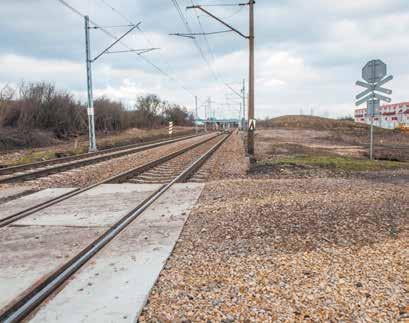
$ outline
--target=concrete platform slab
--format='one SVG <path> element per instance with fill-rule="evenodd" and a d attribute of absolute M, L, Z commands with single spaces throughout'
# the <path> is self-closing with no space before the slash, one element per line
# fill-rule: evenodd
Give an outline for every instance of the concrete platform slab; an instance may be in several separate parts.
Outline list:
<path fill-rule="evenodd" d="M 141 185 L 129 184 L 125 183 L 123 184 L 105 184 L 83 193 L 30 216 L 15 222 L 14 225 L 38 225 L 61 226 L 75 226 L 79 227 L 96 226 L 108 226 L 113 224 L 129 211 L 142 201 L 153 191 L 160 187 L 160 185 L 145 184 Z"/>
<path fill-rule="evenodd" d="M 159 186 L 155 185 L 115 184 L 111 185 L 107 184 L 86 192 L 41 211 L 16 222 L 10 226 L 0 228 L 0 309 L 24 292 L 34 283 L 52 272 L 82 249 L 121 217 L 127 213 Z M 0 206 L 1 216 L 5 216 L 73 190 L 73 188 L 59 188 L 57 189 L 47 189 Z"/>
<path fill-rule="evenodd" d="M 0 204 L 16 198 L 22 197 L 23 195 L 27 195 L 35 192 L 36 191 L 33 187 L 29 187 L 19 186 L 17 187 L 13 187 L 1 188 L 0 191 Z"/>
<path fill-rule="evenodd" d="M 52 299 L 43 306 L 31 320 L 31 322 L 132 322 L 136 321 L 162 268 L 172 251 L 190 211 L 196 202 L 201 192 L 203 184 L 178 184 L 166 193 L 149 208 L 90 262 L 82 268 L 70 282 Z"/>
<path fill-rule="evenodd" d="M 32 285 L 67 261 L 71 257 L 82 249 L 87 244 L 96 239 L 103 230 L 100 228 L 81 228 L 59 227 L 33 227 L 6 227 L 2 228 L 0 236 L 0 309 L 7 305 Z"/>
<path fill-rule="evenodd" d="M 33 206 L 65 193 L 73 190 L 73 188 L 59 188 L 55 189 L 47 189 L 31 194 L 3 204 L 0 204 L 0 219 L 1 219 L 16 213 Z"/>

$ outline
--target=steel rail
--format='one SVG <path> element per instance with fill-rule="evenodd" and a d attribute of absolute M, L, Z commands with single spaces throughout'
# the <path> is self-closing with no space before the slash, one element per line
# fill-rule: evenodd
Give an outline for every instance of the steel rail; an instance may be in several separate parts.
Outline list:
<path fill-rule="evenodd" d="M 48 278 L 30 293 L 0 316 L 0 321 L 4 323 L 12 323 L 19 322 L 32 312 L 48 297 L 54 292 L 105 246 L 131 223 L 172 186 L 178 182 L 183 181 L 187 178 L 205 162 L 223 143 L 231 134 L 231 132 L 226 135 L 204 154 L 196 160 L 177 176 L 154 192 L 110 228 L 98 238 L 56 271 Z"/>
<path fill-rule="evenodd" d="M 95 156 L 107 154 L 115 152 L 129 150 L 133 148 L 140 148 L 144 146 L 159 143 L 171 143 L 175 140 L 182 140 L 191 138 L 197 135 L 181 135 L 183 136 L 178 136 L 171 139 L 161 139 L 143 142 L 115 147 L 102 150 L 96 152 L 92 152 L 59 158 L 54 158 L 49 160 L 41 161 L 19 165 L 2 168 L 0 168 L 0 175 L 6 175 L 15 173 L 21 171 L 59 164 L 66 163 L 77 160 L 89 158 Z M 115 158 L 115 154 L 114 156 L 111 158 Z"/>
<path fill-rule="evenodd" d="M 174 152 L 152 161 L 123 172 L 119 174 L 112 176 L 109 178 L 83 188 L 78 188 L 51 199 L 28 208 L 6 217 L 0 219 L 0 228 L 10 224 L 20 219 L 49 207 L 94 188 L 103 184 L 121 182 L 129 178 L 146 171 L 156 166 L 169 160 L 213 139 L 221 134 L 217 134 L 199 142 L 178 150 Z"/>

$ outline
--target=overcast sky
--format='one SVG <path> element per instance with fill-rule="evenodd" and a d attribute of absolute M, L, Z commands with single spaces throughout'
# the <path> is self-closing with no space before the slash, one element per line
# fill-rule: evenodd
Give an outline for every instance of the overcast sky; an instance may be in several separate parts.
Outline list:
<path fill-rule="evenodd" d="M 289 114 L 309 113 L 313 108 L 314 114 L 334 116 L 353 115 L 354 96 L 359 90 L 354 84 L 360 77 L 362 67 L 369 59 L 380 58 L 388 64 L 388 72 L 396 78 L 388 84 L 393 90 L 393 102 L 409 101 L 409 0 L 258 0 L 255 6 L 256 34 L 256 118 Z M 247 42 L 234 33 L 226 33 L 207 36 L 207 42 L 199 35 L 197 42 L 205 57 L 201 55 L 193 40 L 168 35 L 177 32 L 187 32 L 172 0 L 65 0 L 71 5 L 100 25 L 109 26 L 140 22 L 144 32 L 136 31 L 124 39 L 130 48 L 161 47 L 158 51 L 148 53 L 144 56 L 168 75 L 162 74 L 134 53 L 104 55 L 93 65 L 94 97 L 102 95 L 132 105 L 138 95 L 154 93 L 171 102 L 185 105 L 192 110 L 194 105 L 194 95 L 198 96 L 200 106 L 210 95 L 218 116 L 236 116 L 238 112 L 238 98 L 224 83 L 239 91 L 242 79 L 247 78 L 248 66 Z M 27 81 L 51 81 L 59 88 L 71 91 L 81 100 L 85 100 L 86 87 L 84 25 L 83 19 L 55 0 L 0 0 L 0 86 Z M 248 26 L 248 7 L 225 6 L 206 8 L 247 34 Z M 177 0 L 193 32 L 200 32 L 199 19 L 205 32 L 226 30 L 223 26 L 201 13 L 184 9 L 192 0 Z M 99 30 L 91 30 L 92 50 L 94 56 L 113 41 Z M 228 0 L 193 0 L 195 4 L 229 4 L 235 2 Z M 118 37 L 126 28 L 108 29 Z M 119 44 L 114 50 L 125 50 Z M 203 108 L 199 112 L 203 117 Z"/>

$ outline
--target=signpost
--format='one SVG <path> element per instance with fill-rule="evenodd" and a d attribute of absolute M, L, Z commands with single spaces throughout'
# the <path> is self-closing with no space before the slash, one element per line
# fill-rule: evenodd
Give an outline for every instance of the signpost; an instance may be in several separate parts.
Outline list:
<path fill-rule="evenodd" d="M 171 121 L 169 122 L 169 126 L 168 130 L 169 136 L 171 136 L 173 132 L 173 122 Z"/>
<path fill-rule="evenodd" d="M 393 79 L 392 75 L 385 77 L 387 73 L 387 65 L 379 59 L 370 61 L 362 68 L 362 78 L 367 82 L 357 81 L 356 84 L 367 89 L 355 96 L 356 100 L 355 106 L 359 106 L 367 101 L 367 114 L 370 119 L 370 150 L 369 154 L 371 161 L 373 158 L 373 120 L 375 115 L 379 113 L 380 101 L 391 102 L 390 98 L 375 92 L 375 91 L 390 95 L 392 94 L 392 90 L 384 88 L 382 86 Z"/>

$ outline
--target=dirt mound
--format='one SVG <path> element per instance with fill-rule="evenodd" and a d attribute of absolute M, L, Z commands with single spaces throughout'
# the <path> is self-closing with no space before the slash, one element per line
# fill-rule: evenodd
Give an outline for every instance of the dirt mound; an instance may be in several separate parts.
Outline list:
<path fill-rule="evenodd" d="M 357 135 L 362 134 L 366 135 L 369 129 L 368 125 L 346 120 L 339 120 L 314 116 L 305 116 L 289 115 L 275 118 L 266 121 L 262 121 L 259 123 L 260 127 L 273 128 L 300 129 L 327 130 L 339 133 L 353 133 Z M 393 130 L 374 127 L 375 134 L 390 134 L 394 132 Z"/>
<path fill-rule="evenodd" d="M 338 120 L 326 118 L 315 116 L 304 116 L 288 115 L 274 118 L 266 122 L 266 126 L 274 127 L 295 128 L 299 128 L 321 130 L 332 130 L 336 129 L 355 130 L 367 130 L 369 126 L 362 124 L 356 123 L 352 121 L 346 120 Z"/>

